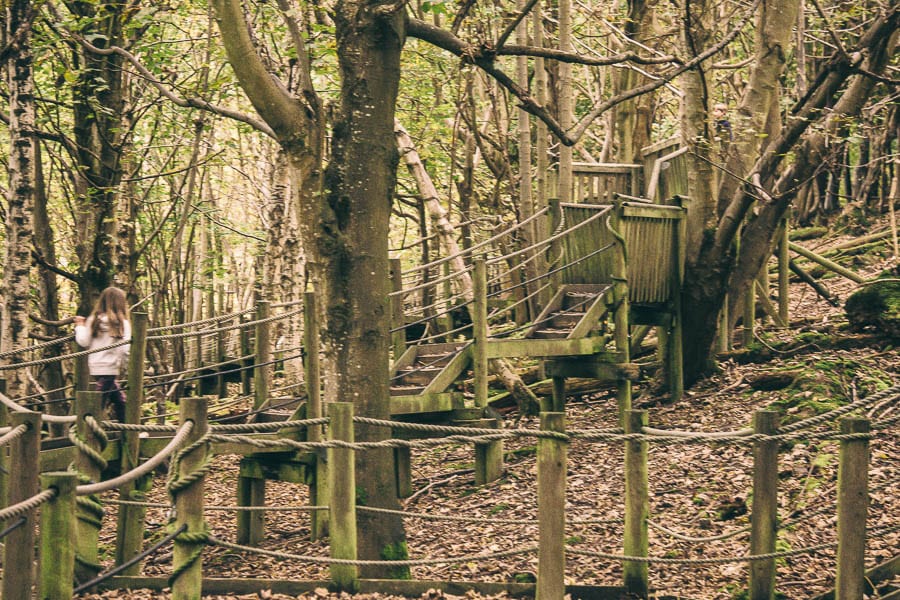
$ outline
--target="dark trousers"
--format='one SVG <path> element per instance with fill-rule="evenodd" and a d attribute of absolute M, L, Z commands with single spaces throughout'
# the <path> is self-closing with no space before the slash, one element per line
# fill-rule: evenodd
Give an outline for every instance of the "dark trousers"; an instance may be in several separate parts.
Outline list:
<path fill-rule="evenodd" d="M 103 393 L 102 399 L 104 408 L 112 405 L 116 420 L 123 423 L 125 422 L 125 400 L 121 390 L 115 378 L 117 377 L 110 375 L 95 376 L 97 390 Z"/>

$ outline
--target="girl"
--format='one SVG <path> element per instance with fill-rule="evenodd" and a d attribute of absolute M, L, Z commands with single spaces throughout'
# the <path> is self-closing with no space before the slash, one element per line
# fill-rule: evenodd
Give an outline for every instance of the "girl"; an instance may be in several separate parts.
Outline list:
<path fill-rule="evenodd" d="M 125 293 L 120 288 L 108 287 L 100 295 L 90 316 L 86 317 L 75 316 L 75 339 L 80 346 L 92 350 L 102 348 L 131 339 L 131 330 Z M 112 404 L 118 422 L 125 422 L 125 403 L 123 395 L 116 380 L 129 353 L 130 344 L 124 344 L 116 347 L 89 353 L 88 360 L 90 375 L 95 379 L 98 391 L 103 392 L 103 402 L 105 408 Z"/>

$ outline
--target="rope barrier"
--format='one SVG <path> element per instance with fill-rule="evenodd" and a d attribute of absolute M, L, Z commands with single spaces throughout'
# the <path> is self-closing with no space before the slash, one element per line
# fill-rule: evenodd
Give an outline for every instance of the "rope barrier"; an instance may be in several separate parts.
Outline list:
<path fill-rule="evenodd" d="M 780 427 L 777 431 L 779 433 L 787 433 L 817 426 L 830 420 L 832 421 L 837 417 L 871 405 L 882 400 L 889 398 L 895 395 L 900 399 L 900 385 L 895 385 L 847 405 L 797 422 Z"/>
<path fill-rule="evenodd" d="M 11 370 L 28 367 L 48 364 L 68 359 L 76 358 L 130 344 L 130 340 L 124 340 L 100 348 L 84 350 L 54 357 L 50 357 L 28 361 L 7 365 L 0 365 L 0 371 Z"/>
<path fill-rule="evenodd" d="M 26 424 L 21 424 L 14 428 L 4 428 L 8 430 L 0 438 L 0 447 L 1 447 L 17 439 L 26 433 L 29 428 Z"/>
<path fill-rule="evenodd" d="M 303 427 L 309 427 L 328 424 L 330 420 L 327 416 L 312 419 L 294 420 L 264 423 L 222 424 L 210 425 L 209 430 L 212 432 L 224 433 L 229 432 L 235 433 L 240 432 L 272 432 L 284 429 Z"/>
<path fill-rule="evenodd" d="M 392 561 L 384 560 L 367 560 L 337 559 L 325 557 L 319 557 L 279 552 L 235 544 L 210 536 L 208 540 L 210 544 L 238 551 L 260 554 L 277 558 L 317 563 L 339 565 L 372 566 L 386 566 L 390 567 L 405 566 L 421 566 L 451 564 L 473 561 L 485 560 L 534 553 L 538 550 L 536 546 L 529 547 L 492 553 L 440 559 L 417 559 Z"/>
<path fill-rule="evenodd" d="M 30 346 L 10 350 L 0 353 L 0 359 L 6 358 L 12 356 L 22 353 L 34 351 L 49 347 L 74 340 L 74 335 L 69 335 Z"/>
<path fill-rule="evenodd" d="M 148 329 L 148 334 L 156 333 L 162 331 L 174 329 L 182 329 L 188 327 L 195 326 L 232 319 L 254 311 L 256 307 L 251 307 L 246 309 L 217 317 L 211 317 L 206 319 L 178 324 L 173 324 L 160 326 Z"/>
<path fill-rule="evenodd" d="M 0 392 L 0 402 L 15 412 L 32 412 L 17 403 L 4 394 Z M 42 420 L 49 423 L 72 423 L 76 420 L 76 416 L 57 416 L 42 413 Z"/>
<path fill-rule="evenodd" d="M 97 494 L 117 488 L 126 483 L 137 480 L 151 472 L 173 454 L 176 449 L 183 444 L 186 438 L 192 430 L 194 425 L 193 421 L 186 421 L 167 445 L 155 455 L 137 467 L 112 479 L 96 483 L 76 486 L 76 495 L 88 495 Z"/>
<path fill-rule="evenodd" d="M 18 503 L 0 510 L 0 521 L 4 521 L 16 517 L 21 516 L 33 510 L 52 499 L 59 493 L 56 489 L 48 489 Z"/>
<path fill-rule="evenodd" d="M 271 316 L 267 318 L 244 322 L 239 324 L 216 328 L 212 328 L 198 331 L 164 335 L 152 335 L 147 337 L 147 341 L 161 341 L 171 339 L 177 339 L 202 336 L 234 330 L 248 328 L 267 323 L 287 318 L 302 313 L 302 309 L 290 311 L 277 315 Z"/>
<path fill-rule="evenodd" d="M 836 547 L 838 542 L 830 542 L 804 548 L 756 555 L 751 555 L 736 557 L 716 557 L 691 559 L 687 558 L 649 557 L 631 556 L 583 550 L 567 547 L 565 553 L 623 562 L 635 562 L 651 564 L 686 565 L 708 565 L 750 562 L 782 558 L 795 555 L 812 553 Z"/>
<path fill-rule="evenodd" d="M 390 421 L 358 416 L 353 416 L 353 422 L 375 426 L 388 427 L 399 430 L 470 435 L 474 434 L 479 435 L 494 436 L 498 434 L 498 430 L 494 429 L 437 425 Z M 523 437 L 533 437 L 569 441 L 569 436 L 564 433 L 531 429 L 509 429 L 503 430 L 510 438 Z"/>
<path fill-rule="evenodd" d="M 750 526 L 733 531 L 714 536 L 700 538 L 687 536 L 669 529 L 647 518 L 647 525 L 654 529 L 678 540 L 695 543 L 703 543 L 722 540 L 744 534 L 748 533 L 752 530 Z"/>
<path fill-rule="evenodd" d="M 20 517 L 19 520 L 0 531 L 0 540 L 1 540 L 14 531 L 27 523 L 27 517 Z"/>
<path fill-rule="evenodd" d="M 89 581 L 74 588 L 73 593 L 78 594 L 89 590 L 101 583 L 107 580 L 158 551 L 166 545 L 172 542 L 182 533 L 188 528 L 186 524 L 169 534 L 140 554 L 117 566 Z"/>

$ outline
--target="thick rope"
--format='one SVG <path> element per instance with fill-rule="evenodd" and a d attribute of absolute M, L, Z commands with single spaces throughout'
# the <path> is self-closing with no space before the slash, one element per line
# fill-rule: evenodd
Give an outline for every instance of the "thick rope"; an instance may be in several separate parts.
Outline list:
<path fill-rule="evenodd" d="M 4 521 L 17 517 L 22 516 L 33 510 L 57 496 L 59 492 L 55 489 L 48 489 L 20 502 L 0 510 L 0 521 Z"/>
<path fill-rule="evenodd" d="M 63 337 L 62 337 L 37 344 L 25 347 L 14 349 L 0 353 L 0 359 L 1 359 L 27 352 L 35 351 L 57 345 L 74 340 L 74 335 L 68 335 Z"/>
<path fill-rule="evenodd" d="M 0 447 L 10 443 L 23 436 L 30 428 L 25 424 L 20 424 L 14 428 L 10 429 L 1 436 L 0 437 Z"/>
<path fill-rule="evenodd" d="M 399 560 L 395 561 L 381 560 L 366 560 L 340 559 L 293 554 L 273 551 L 230 543 L 215 537 L 209 537 L 209 543 L 215 545 L 234 550 L 264 555 L 289 560 L 296 560 L 315 563 L 341 565 L 370 566 L 384 566 L 388 567 L 403 566 L 418 566 L 452 564 L 473 561 L 487 560 L 525 554 L 534 553 L 538 550 L 536 546 L 498 552 L 449 558 Z"/>
<path fill-rule="evenodd" d="M 778 433 L 786 433 L 811 428 L 829 421 L 833 421 L 837 417 L 869 406 L 884 399 L 894 396 L 900 397 L 900 385 L 895 385 L 847 405 L 822 414 L 818 415 L 778 428 Z"/>
<path fill-rule="evenodd" d="M 32 412 L 27 408 L 22 406 L 14 401 L 4 394 L 0 392 L 0 402 L 6 406 L 11 410 L 15 412 Z M 71 423 L 76 420 L 76 416 L 59 416 L 44 414 L 42 412 L 42 420 L 49 423 Z"/>
<path fill-rule="evenodd" d="M 176 451 L 183 443 L 192 430 L 194 425 L 193 421 L 187 421 L 182 425 L 177 433 L 161 451 L 137 467 L 112 479 L 97 483 L 77 486 L 75 494 L 82 495 L 97 494 L 117 488 L 124 484 L 138 479 L 150 473 Z"/>

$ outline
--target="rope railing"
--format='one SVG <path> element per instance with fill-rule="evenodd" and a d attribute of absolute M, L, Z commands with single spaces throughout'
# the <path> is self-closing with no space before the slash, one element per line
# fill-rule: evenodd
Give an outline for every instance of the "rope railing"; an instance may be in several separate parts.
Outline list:
<path fill-rule="evenodd" d="M 180 427 L 168 444 L 158 453 L 137 467 L 112 479 L 100 482 L 76 486 L 76 495 L 83 496 L 97 494 L 119 488 L 123 484 L 134 481 L 150 473 L 172 455 L 183 443 L 192 430 L 194 425 L 193 421 L 185 421 Z"/>
<path fill-rule="evenodd" d="M 255 311 L 255 306 L 242 310 L 219 316 L 212 317 L 201 320 L 174 324 L 164 325 L 148 329 L 148 334 L 158 333 L 158 332 L 176 329 L 183 329 L 189 327 L 195 327 L 199 325 L 204 325 L 211 323 L 220 322 L 226 320 L 230 320 Z"/>
<path fill-rule="evenodd" d="M 91 580 L 80 585 L 74 588 L 73 593 L 79 594 L 87 591 L 152 555 L 173 541 L 181 534 L 187 530 L 187 525 L 183 525 L 154 544 L 144 551 L 128 560 Z"/>
<path fill-rule="evenodd" d="M 56 497 L 58 493 L 56 489 L 51 488 L 10 506 L 0 509 L 0 521 L 4 521 L 24 515 Z"/>
<path fill-rule="evenodd" d="M 29 520 L 25 517 L 20 517 L 17 521 L 3 529 L 0 533 L 0 540 L 1 540 L 14 531 L 19 528 L 26 524 Z"/>
<path fill-rule="evenodd" d="M 533 215 L 505 230 L 456 254 L 433 261 L 404 271 L 404 275 L 420 271 L 437 267 L 465 255 L 470 254 L 479 249 L 489 245 L 506 236 L 510 235 L 514 232 L 519 230 L 531 222 L 543 216 L 549 211 L 549 207 L 544 207 Z"/>
<path fill-rule="evenodd" d="M 255 353 L 254 353 L 215 363 L 205 364 L 201 366 L 188 369 L 178 372 L 168 372 L 145 376 L 145 379 L 154 380 L 164 378 L 172 378 L 206 369 L 214 369 L 226 365 L 251 359 L 255 357 Z M 166 382 L 171 384 L 171 381 Z"/>
<path fill-rule="evenodd" d="M 305 353 L 301 352 L 294 355 L 274 359 L 261 363 L 255 363 L 253 364 L 195 376 L 182 378 L 175 381 L 160 382 L 149 384 L 144 386 L 145 389 L 151 389 L 157 387 L 164 387 L 169 385 L 187 383 L 193 381 L 231 374 L 272 365 L 281 362 L 303 357 Z M 227 361 L 222 365 L 231 364 L 238 361 Z"/>
<path fill-rule="evenodd" d="M 0 448 L 19 438 L 27 432 L 29 428 L 25 423 L 12 428 L 5 428 L 7 431 L 0 430 Z"/>
<path fill-rule="evenodd" d="M 778 433 L 787 433 L 817 426 L 833 420 L 838 417 L 860 409 L 865 408 L 893 396 L 900 398 L 900 385 L 894 385 L 864 398 L 851 403 L 842 407 L 783 426 L 778 429 Z"/>
<path fill-rule="evenodd" d="M 68 359 L 72 359 L 131 344 L 130 340 L 124 340 L 100 348 L 84 350 L 54 357 L 50 357 L 6 365 L 0 365 L 0 371 L 11 370 L 34 366 L 44 365 L 62 361 Z"/>
<path fill-rule="evenodd" d="M 74 340 L 74 335 L 70 334 L 62 337 L 36 344 L 29 346 L 13 349 L 0 353 L 0 359 L 2 359 L 24 353 L 43 349 L 64 343 L 69 342 Z"/>
<path fill-rule="evenodd" d="M 73 423 L 76 419 L 75 415 L 65 416 L 50 415 L 48 414 L 42 413 L 42 420 L 49 423 Z M 16 412 L 32 412 L 17 403 L 4 394 L 0 392 L 0 402 L 8 408 Z"/>
<path fill-rule="evenodd" d="M 537 546 L 487 553 L 447 558 L 396 560 L 373 560 L 341 559 L 294 554 L 274 551 L 231 543 L 211 535 L 208 540 L 209 544 L 219 546 L 233 550 L 263 555 L 281 559 L 333 565 L 378 566 L 392 567 L 407 566 L 427 566 L 464 563 L 464 562 L 488 560 L 527 554 L 537 553 Z"/>

